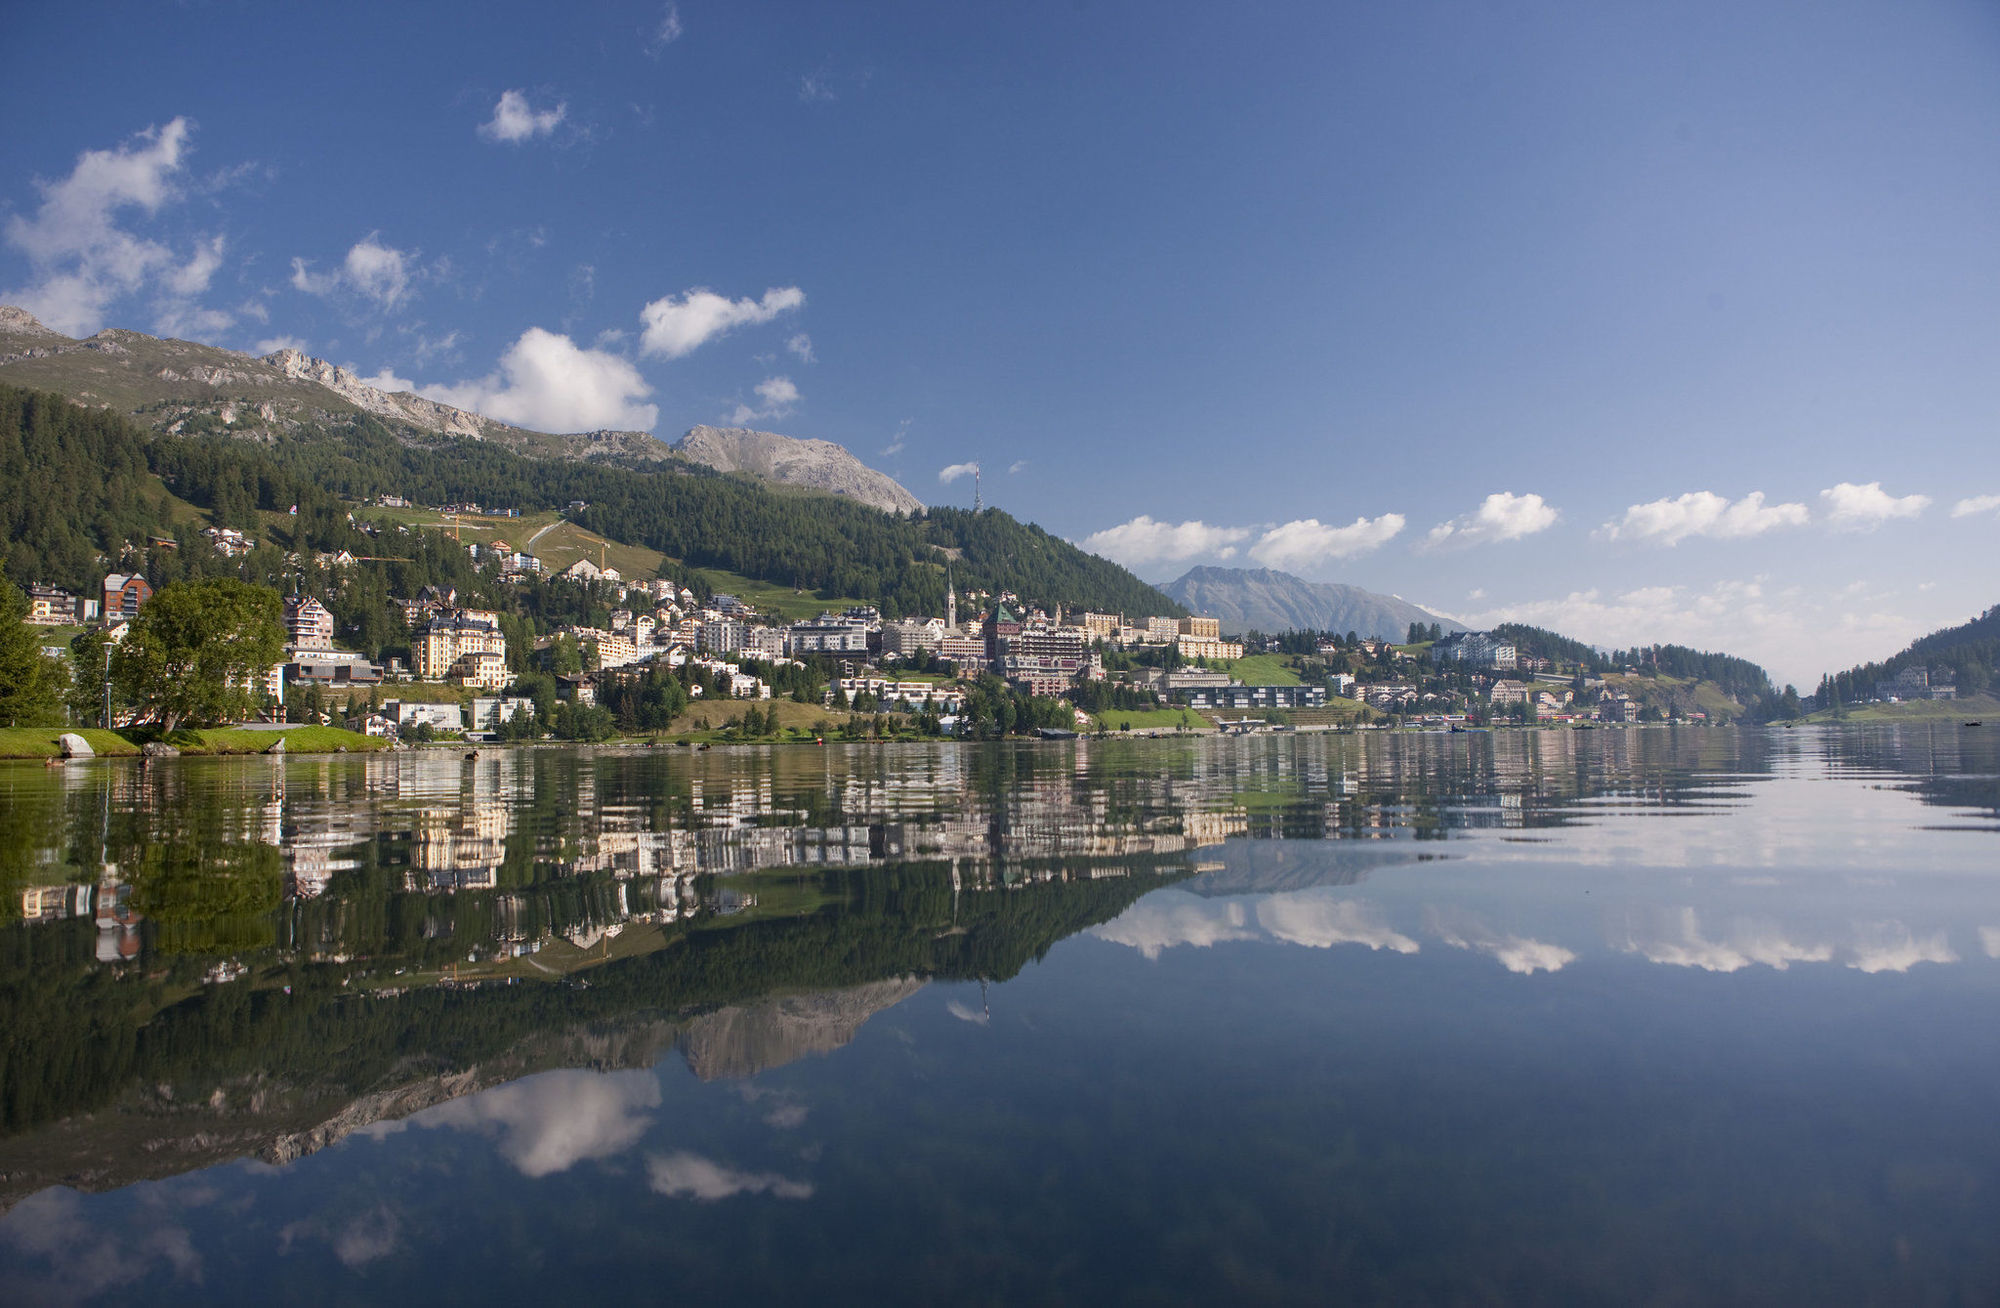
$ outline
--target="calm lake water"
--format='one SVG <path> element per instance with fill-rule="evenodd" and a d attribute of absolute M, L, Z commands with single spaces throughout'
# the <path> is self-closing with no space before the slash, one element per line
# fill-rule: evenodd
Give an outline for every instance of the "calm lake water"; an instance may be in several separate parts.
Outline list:
<path fill-rule="evenodd" d="M 1995 1303 L 2000 1282 L 2000 729 L 1644 730 L 736 750 L 554 750 L 0 767 L 0 876 L 15 918 L 0 934 L 0 1301 L 443 1303 L 682 1298 L 832 1302 Z"/>

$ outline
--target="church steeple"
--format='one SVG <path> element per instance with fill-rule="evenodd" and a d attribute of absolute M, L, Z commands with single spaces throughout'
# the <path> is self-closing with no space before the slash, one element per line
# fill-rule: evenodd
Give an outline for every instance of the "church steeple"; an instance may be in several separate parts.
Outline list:
<path fill-rule="evenodd" d="M 947 627 L 954 630 L 958 627 L 956 593 L 952 582 L 949 565 L 947 565 L 948 594 Z"/>

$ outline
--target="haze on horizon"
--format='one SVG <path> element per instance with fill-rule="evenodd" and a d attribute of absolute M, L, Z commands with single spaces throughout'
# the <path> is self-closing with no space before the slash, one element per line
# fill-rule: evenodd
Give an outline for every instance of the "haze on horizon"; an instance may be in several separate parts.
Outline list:
<path fill-rule="evenodd" d="M 0 145 L 0 296 L 74 336 L 117 325 L 262 353 L 290 345 L 400 388 L 545 430 L 746 425 L 838 442 L 931 502 L 970 501 L 975 463 L 986 499 L 1163 582 L 1200 563 L 1269 567 L 1399 595 L 1471 625 L 1524 620 L 1613 647 L 1666 640 L 1743 654 L 1799 686 L 2000 602 L 1990 562 L 2000 538 L 2000 287 L 1990 216 L 2000 205 L 2000 13 L 1977 3 L 1724 7 L 1692 13 L 1564 3 L 1517 7 L 1114 4 L 946 12 L 918 4 L 729 6 L 649 1 L 577 11 L 513 4 L 415 10 L 368 3 L 321 11 L 122 7 L 115 21 L 49 6 L 14 14 L 1 64 L 12 131 Z"/>

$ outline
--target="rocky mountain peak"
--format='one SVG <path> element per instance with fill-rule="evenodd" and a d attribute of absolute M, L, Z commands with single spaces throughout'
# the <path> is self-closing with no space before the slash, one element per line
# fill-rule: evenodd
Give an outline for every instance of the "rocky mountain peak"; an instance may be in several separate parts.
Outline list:
<path fill-rule="evenodd" d="M 745 428 L 720 428 L 700 424 L 692 428 L 672 447 L 688 460 L 723 472 L 740 472 L 771 481 L 846 496 L 887 512 L 912 514 L 922 512 L 925 504 L 887 475 L 864 465 L 840 444 L 818 439 L 803 439 Z"/>

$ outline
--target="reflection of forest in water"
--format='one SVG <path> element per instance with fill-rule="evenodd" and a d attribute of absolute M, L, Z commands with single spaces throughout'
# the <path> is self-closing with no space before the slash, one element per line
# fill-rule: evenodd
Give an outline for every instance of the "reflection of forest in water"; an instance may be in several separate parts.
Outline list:
<path fill-rule="evenodd" d="M 23 919 L 0 933 L 0 1011 L 8 1037 L 0 1073 L 1 1167 L 30 1188 L 56 1178 L 107 1185 L 251 1152 L 278 1159 L 316 1148 L 359 1126 L 550 1066 L 643 1066 L 676 1045 L 702 1075 L 732 1076 L 835 1044 L 928 978 L 1005 979 L 1066 935 L 1108 920 L 1164 880 L 1199 871 L 1190 888 L 1219 895 L 1354 883 L 1375 867 L 1448 852 L 1430 840 L 1578 824 L 1628 805 L 1662 816 L 1727 806 L 1802 749 L 1824 748 L 1840 767 L 1881 772 L 1933 802 L 1995 811 L 1991 738 L 1952 733 L 1946 747 L 1907 734 L 1658 730 L 1181 741 L 726 751 L 530 750 L 317 759 L 193 760 L 0 770 L 0 874 Z"/>

